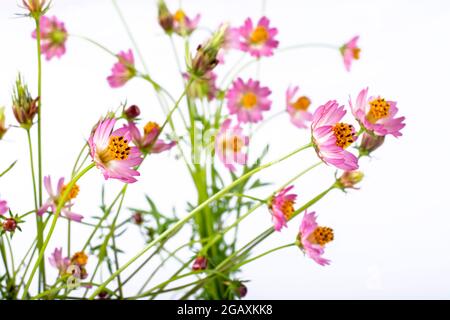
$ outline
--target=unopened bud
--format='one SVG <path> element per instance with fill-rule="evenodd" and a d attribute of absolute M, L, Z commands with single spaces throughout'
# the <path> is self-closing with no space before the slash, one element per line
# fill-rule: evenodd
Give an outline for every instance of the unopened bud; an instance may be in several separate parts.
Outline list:
<path fill-rule="evenodd" d="M 25 129 L 29 130 L 33 124 L 33 120 L 35 116 L 38 112 L 38 108 L 37 103 L 39 98 L 33 99 L 29 93 L 27 85 L 23 83 L 20 73 L 17 78 L 15 86 L 13 90 L 13 94 L 12 101 L 13 106 L 12 107 L 14 115 L 19 124 Z"/>
<path fill-rule="evenodd" d="M 0 109 L 0 141 L 4 135 L 7 131 L 8 129 L 5 124 L 5 109 L 6 108 L 2 107 Z"/>
<path fill-rule="evenodd" d="M 49 8 L 49 4 L 46 5 L 47 1 L 48 0 L 22 0 L 22 2 L 25 7 L 29 12 L 30 16 L 31 16 L 36 19 L 42 17 Z"/>
<path fill-rule="evenodd" d="M 201 270 L 205 270 L 207 266 L 207 261 L 206 257 L 202 256 L 198 256 L 195 260 L 192 266 L 192 270 L 197 271 Z"/>
<path fill-rule="evenodd" d="M 239 297 L 239 298 L 243 298 L 247 295 L 248 291 L 247 287 L 241 282 L 237 288 L 237 290 L 236 290 Z"/>
<path fill-rule="evenodd" d="M 132 218 L 133 222 L 137 225 L 141 225 L 144 221 L 141 213 L 137 212 L 133 214 Z"/>
<path fill-rule="evenodd" d="M 174 20 L 173 16 L 169 11 L 167 7 L 167 6 L 163 0 L 159 0 L 158 3 L 158 19 L 159 23 L 162 28 L 166 33 L 170 34 L 173 32 Z"/>
<path fill-rule="evenodd" d="M 223 24 L 212 36 L 211 38 L 202 45 L 198 46 L 196 55 L 192 61 L 191 72 L 194 76 L 201 77 L 207 73 L 207 72 L 212 71 L 219 62 L 217 58 L 218 52 L 222 47 L 225 41 L 225 37 L 228 29 L 228 24 Z"/>
<path fill-rule="evenodd" d="M 342 189 L 345 189 L 350 188 L 355 189 L 355 185 L 362 181 L 362 180 L 364 176 L 363 172 L 359 171 L 347 171 L 342 174 L 342 175 L 337 181 L 339 185 Z"/>
<path fill-rule="evenodd" d="M 132 120 L 136 118 L 140 115 L 140 110 L 138 106 L 136 105 L 131 105 L 131 106 L 124 110 L 123 115 L 127 120 Z"/>
<path fill-rule="evenodd" d="M 360 156 L 364 156 L 368 155 L 372 152 L 378 148 L 384 143 L 385 137 L 372 134 L 364 133 L 359 148 Z"/>
<path fill-rule="evenodd" d="M 14 232 L 16 230 L 17 226 L 17 221 L 13 218 L 8 218 L 3 222 L 2 227 L 5 232 Z"/>

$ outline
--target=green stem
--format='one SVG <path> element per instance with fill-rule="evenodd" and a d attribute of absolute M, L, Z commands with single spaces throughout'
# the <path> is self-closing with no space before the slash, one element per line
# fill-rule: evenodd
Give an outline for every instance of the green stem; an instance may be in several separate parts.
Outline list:
<path fill-rule="evenodd" d="M 234 265 L 231 269 L 231 271 L 237 270 L 244 265 L 254 261 L 267 255 L 273 252 L 289 247 L 291 247 L 296 245 L 295 243 L 291 243 L 289 244 L 288 244 L 271 249 L 265 252 L 250 259 L 244 261 L 238 264 Z"/>
<path fill-rule="evenodd" d="M 313 145 L 310 143 L 278 159 L 265 164 L 248 172 L 206 200 L 199 205 L 189 213 L 182 219 L 181 219 L 170 228 L 163 232 L 160 236 L 149 243 L 146 247 L 124 264 L 121 268 L 117 270 L 91 295 L 89 299 L 93 299 L 103 289 L 117 276 L 125 270 L 134 262 L 138 259 L 156 244 L 169 236 L 176 230 L 180 228 L 188 221 L 199 212 L 211 203 L 219 199 L 230 190 L 245 180 L 257 173 L 276 164 L 277 164 L 301 151 L 307 149 Z"/>
<path fill-rule="evenodd" d="M 62 209 L 64 205 L 68 199 L 68 196 L 73 187 L 79 179 L 91 169 L 95 166 L 95 163 L 92 163 L 84 169 L 70 181 L 65 190 L 62 194 L 60 201 L 58 203 L 56 210 L 53 215 L 54 215 L 52 223 L 49 231 L 41 249 L 37 260 L 33 268 L 28 281 L 26 284 L 22 297 L 22 300 L 26 298 L 34 276 L 40 263 L 43 261 L 44 254 L 52 235 L 55 229 L 58 218 Z"/>
<path fill-rule="evenodd" d="M 39 208 L 42 204 L 42 142 L 41 138 L 42 108 L 42 74 L 41 51 L 41 45 L 40 22 L 40 17 L 35 17 L 36 31 L 37 58 L 38 66 L 38 113 L 37 126 L 38 134 L 38 201 Z M 38 231 L 37 235 L 38 239 L 37 245 L 40 253 L 42 249 L 43 234 L 42 229 L 42 218 L 37 216 L 37 227 Z M 45 287 L 46 280 L 45 279 L 45 263 L 43 260 L 40 266 L 40 277 L 39 286 Z"/>

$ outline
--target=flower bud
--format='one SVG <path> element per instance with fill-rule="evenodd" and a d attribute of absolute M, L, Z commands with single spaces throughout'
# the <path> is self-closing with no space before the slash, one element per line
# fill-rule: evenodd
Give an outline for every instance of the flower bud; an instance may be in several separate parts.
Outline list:
<path fill-rule="evenodd" d="M 359 147 L 360 156 L 364 156 L 368 155 L 375 150 L 381 146 L 384 142 L 385 138 L 384 136 L 380 136 L 373 134 L 364 133 L 362 139 L 361 143 Z"/>
<path fill-rule="evenodd" d="M 13 218 L 9 218 L 5 219 L 2 225 L 3 231 L 8 232 L 13 232 L 16 230 L 17 226 L 17 221 Z"/>
<path fill-rule="evenodd" d="M 239 297 L 239 298 L 243 298 L 247 295 L 248 291 L 247 287 L 241 282 L 237 288 L 236 290 Z"/>
<path fill-rule="evenodd" d="M 206 257 L 202 256 L 198 256 L 195 260 L 192 266 L 192 270 L 197 271 L 201 270 L 205 270 L 207 266 L 207 261 Z"/>
<path fill-rule="evenodd" d="M 362 181 L 362 180 L 364 176 L 363 172 L 359 171 L 345 171 L 340 178 L 338 178 L 337 182 L 340 188 L 345 189 L 349 188 L 354 189 L 356 190 L 355 185 Z"/>
<path fill-rule="evenodd" d="M 25 129 L 29 130 L 33 124 L 33 120 L 38 111 L 37 102 L 39 98 L 33 99 L 29 93 L 27 85 L 23 83 L 20 73 L 17 78 L 15 86 L 13 90 L 13 94 L 12 101 L 13 105 L 12 107 L 14 115 L 19 124 Z"/>
<path fill-rule="evenodd" d="M 101 300 L 105 300 L 109 299 L 109 295 L 107 291 L 104 290 L 102 291 L 98 294 L 98 299 Z"/>
<path fill-rule="evenodd" d="M 137 212 L 133 214 L 132 218 L 133 222 L 137 225 L 142 225 L 142 224 L 144 221 L 141 213 Z"/>
<path fill-rule="evenodd" d="M 173 32 L 174 20 L 173 16 L 169 11 L 164 1 L 163 0 L 159 0 L 158 3 L 158 19 L 159 23 L 162 28 L 167 34 L 171 34 Z"/>
<path fill-rule="evenodd" d="M 193 60 L 191 66 L 190 71 L 194 76 L 201 77 L 208 72 L 213 70 L 218 63 L 217 55 L 219 51 L 222 47 L 225 41 L 225 37 L 228 29 L 228 25 L 223 23 L 219 28 L 205 44 L 198 46 L 196 55 Z"/>
<path fill-rule="evenodd" d="M 22 2 L 25 7 L 29 12 L 30 16 L 31 16 L 36 19 L 42 17 L 49 8 L 50 4 L 46 4 L 47 0 L 22 0 Z"/>
<path fill-rule="evenodd" d="M 8 129 L 5 124 L 5 115 L 4 111 L 5 109 L 6 108 L 2 107 L 0 109 L 0 141 L 4 135 L 7 131 Z"/>
<path fill-rule="evenodd" d="M 136 118 L 140 115 L 140 110 L 138 106 L 136 105 L 131 105 L 131 106 L 124 110 L 123 112 L 123 116 L 128 120 L 132 120 Z"/>

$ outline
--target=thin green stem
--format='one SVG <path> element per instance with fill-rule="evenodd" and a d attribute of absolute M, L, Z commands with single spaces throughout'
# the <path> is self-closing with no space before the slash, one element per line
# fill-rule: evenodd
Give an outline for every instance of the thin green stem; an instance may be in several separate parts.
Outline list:
<path fill-rule="evenodd" d="M 42 74 L 41 51 L 41 45 L 40 22 L 40 17 L 35 17 L 36 31 L 37 58 L 38 66 L 38 101 L 37 99 L 38 107 L 38 117 L 37 121 L 38 139 L 38 202 L 39 208 L 42 204 L 42 142 L 41 138 L 42 110 Z M 42 251 L 43 232 L 42 231 L 42 218 L 37 215 L 37 234 L 38 240 L 37 244 L 40 252 Z M 39 286 L 45 287 L 46 280 L 45 279 L 45 263 L 43 260 L 40 266 L 40 277 Z"/>
<path fill-rule="evenodd" d="M 282 249 L 294 246 L 296 245 L 295 243 L 291 243 L 289 244 L 283 245 L 269 250 L 261 254 L 249 259 L 235 265 L 231 268 L 231 271 L 238 270 L 238 269 L 246 264 L 247 264 L 261 258 L 269 254 Z"/>

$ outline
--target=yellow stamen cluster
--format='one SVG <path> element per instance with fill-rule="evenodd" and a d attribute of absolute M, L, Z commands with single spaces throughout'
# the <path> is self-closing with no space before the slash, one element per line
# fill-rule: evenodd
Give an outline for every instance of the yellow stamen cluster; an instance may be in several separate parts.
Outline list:
<path fill-rule="evenodd" d="M 306 111 L 310 105 L 311 103 L 310 99 L 309 98 L 305 96 L 302 96 L 298 98 L 297 101 L 292 104 L 292 106 L 295 110 L 302 111 Z"/>
<path fill-rule="evenodd" d="M 389 114 L 390 108 L 390 104 L 383 98 L 378 98 L 371 101 L 370 102 L 370 109 L 367 118 L 370 122 L 374 123 L 380 119 L 387 117 Z"/>
<path fill-rule="evenodd" d="M 355 48 L 352 50 L 353 58 L 353 59 L 358 60 L 359 60 L 360 56 L 361 49 L 359 48 Z"/>
<path fill-rule="evenodd" d="M 71 189 L 68 195 L 68 200 L 70 200 L 76 198 L 78 194 L 80 189 L 78 185 L 75 184 Z M 63 195 L 68 186 L 66 184 L 62 189 L 62 193 Z"/>
<path fill-rule="evenodd" d="M 158 131 L 160 130 L 160 126 L 156 123 L 151 121 L 147 123 L 144 127 L 144 134 L 147 135 L 151 133 L 155 128 L 159 130 Z"/>
<path fill-rule="evenodd" d="M 352 144 L 356 139 L 354 129 L 352 125 L 344 123 L 338 123 L 333 127 L 333 131 L 336 138 L 336 145 L 342 148 L 345 148 Z"/>
<path fill-rule="evenodd" d="M 178 22 L 180 22 L 184 20 L 186 15 L 185 16 L 185 12 L 181 9 L 180 9 L 178 10 L 177 10 L 173 16 L 174 20 Z"/>
<path fill-rule="evenodd" d="M 234 136 L 229 139 L 224 139 L 222 142 L 222 149 L 225 150 L 230 150 L 236 153 L 240 151 L 244 145 L 244 143 L 242 139 L 238 136 Z"/>
<path fill-rule="evenodd" d="M 112 160 L 125 160 L 127 159 L 131 149 L 128 144 L 128 140 L 127 140 L 122 136 L 111 136 L 109 139 L 109 143 L 107 148 L 100 153 L 99 152 L 99 157 L 102 162 L 106 163 Z"/>
<path fill-rule="evenodd" d="M 269 34 L 266 28 L 262 26 L 257 26 L 252 32 L 250 36 L 250 41 L 254 44 L 262 44 L 266 42 L 269 38 Z"/>
<path fill-rule="evenodd" d="M 83 252 L 77 252 L 72 256 L 71 261 L 71 263 L 75 264 L 79 266 L 84 266 L 87 264 L 88 260 L 88 256 Z"/>
<path fill-rule="evenodd" d="M 247 109 L 251 109 L 255 107 L 257 104 L 257 96 L 252 92 L 248 92 L 244 94 L 241 101 L 242 106 Z"/>
<path fill-rule="evenodd" d="M 328 243 L 332 241 L 334 238 L 334 234 L 332 229 L 328 227 L 317 227 L 311 235 L 309 240 L 313 243 L 319 244 L 319 245 L 323 246 Z"/>
<path fill-rule="evenodd" d="M 285 200 L 282 205 L 281 207 L 281 211 L 283 212 L 284 217 L 288 220 L 291 218 L 295 210 L 294 209 L 294 201 L 292 200 Z"/>

